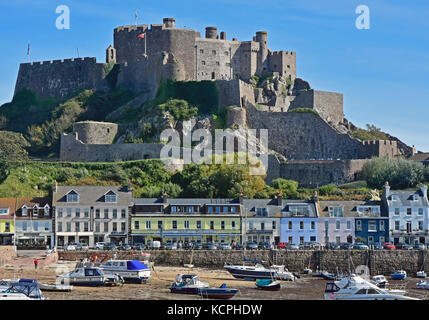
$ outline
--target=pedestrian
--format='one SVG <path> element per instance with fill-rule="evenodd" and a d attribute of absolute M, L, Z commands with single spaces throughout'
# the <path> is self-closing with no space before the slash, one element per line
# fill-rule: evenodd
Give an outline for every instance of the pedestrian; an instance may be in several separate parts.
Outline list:
<path fill-rule="evenodd" d="M 36 270 L 37 270 L 39 262 L 37 258 L 34 260 L 35 271 Z"/>

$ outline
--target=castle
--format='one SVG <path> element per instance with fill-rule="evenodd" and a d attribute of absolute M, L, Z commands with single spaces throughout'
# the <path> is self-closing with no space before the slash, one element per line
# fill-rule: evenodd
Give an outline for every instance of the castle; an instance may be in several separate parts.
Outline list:
<path fill-rule="evenodd" d="M 311 89 L 307 82 L 297 77 L 296 53 L 292 51 L 271 51 L 268 47 L 268 34 L 264 31 L 258 31 L 251 41 L 227 40 L 225 31 L 218 33 L 217 27 L 206 27 L 204 39 L 199 31 L 175 27 L 175 18 L 165 18 L 162 24 L 123 26 L 114 29 L 114 43 L 106 49 L 106 63 L 97 63 L 95 58 L 71 59 L 21 64 L 15 89 L 15 93 L 24 88 L 34 91 L 38 96 L 64 99 L 71 96 L 77 89 L 105 89 L 113 86 L 122 86 L 143 97 L 142 101 L 148 101 L 154 98 L 161 83 L 166 80 L 191 81 L 209 80 L 215 82 L 219 98 L 219 108 L 232 105 L 237 107 L 228 111 L 228 125 L 269 130 L 269 148 L 281 155 L 283 159 L 271 157 L 268 176 L 269 181 L 277 177 L 291 178 L 299 181 L 304 187 L 332 183 L 343 183 L 355 179 L 365 160 L 374 156 L 394 157 L 400 154 L 396 141 L 361 141 L 350 137 L 347 133 L 350 125 L 344 117 L 342 94 Z M 75 125 L 73 133 L 62 137 L 60 157 L 61 161 L 109 161 L 154 158 L 161 146 L 157 144 L 112 144 L 117 131 L 116 124 L 85 123 Z M 313 109 L 314 113 L 292 112 L 300 108 Z M 120 70 L 112 81 L 111 68 Z M 257 81 L 269 75 L 269 81 Z"/>

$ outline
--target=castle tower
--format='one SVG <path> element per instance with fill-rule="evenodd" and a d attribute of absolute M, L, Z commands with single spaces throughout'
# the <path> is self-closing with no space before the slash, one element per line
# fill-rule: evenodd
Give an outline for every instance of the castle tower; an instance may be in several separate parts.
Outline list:
<path fill-rule="evenodd" d="M 110 46 L 106 49 L 106 63 L 110 63 L 111 62 L 116 63 L 116 50 L 112 45 L 108 45 Z"/>
<path fill-rule="evenodd" d="M 257 43 L 258 41 L 260 45 L 260 49 L 258 54 L 257 65 L 257 69 L 256 73 L 261 76 L 263 73 L 268 71 L 268 60 L 267 62 L 268 53 L 267 32 L 265 31 L 259 31 L 256 33 L 256 37 L 255 39 Z"/>
<path fill-rule="evenodd" d="M 206 27 L 206 38 L 209 39 L 217 39 L 218 35 L 218 31 L 217 27 Z"/>
<path fill-rule="evenodd" d="M 175 18 L 164 18 L 163 21 L 164 27 L 167 28 L 175 28 Z"/>

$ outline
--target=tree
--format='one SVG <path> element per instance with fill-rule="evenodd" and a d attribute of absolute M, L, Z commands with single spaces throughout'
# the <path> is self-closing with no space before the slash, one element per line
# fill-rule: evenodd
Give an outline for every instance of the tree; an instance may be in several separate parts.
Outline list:
<path fill-rule="evenodd" d="M 28 143 L 22 135 L 18 133 L 6 131 L 0 131 L 0 180 L 6 178 L 8 170 L 13 167 L 19 164 L 28 160 L 28 154 L 26 149 L 29 145 Z"/>

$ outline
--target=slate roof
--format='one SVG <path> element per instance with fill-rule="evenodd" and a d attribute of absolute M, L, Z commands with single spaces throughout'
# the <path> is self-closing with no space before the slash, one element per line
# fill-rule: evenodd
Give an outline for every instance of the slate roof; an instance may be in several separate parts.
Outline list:
<path fill-rule="evenodd" d="M 132 193 L 128 191 L 128 188 L 124 186 L 57 186 L 57 192 L 54 192 L 53 197 L 53 206 L 65 206 L 98 205 L 105 204 L 104 195 L 110 191 L 116 192 L 117 196 L 117 203 L 105 203 L 110 206 L 114 205 L 117 206 L 131 206 L 133 201 Z M 66 203 L 66 195 L 73 190 L 79 194 L 79 203 Z"/>
<path fill-rule="evenodd" d="M 330 201 L 324 200 L 319 202 L 319 217 L 330 217 L 329 211 L 329 207 L 343 207 L 343 217 L 358 217 L 358 213 L 357 208 L 359 206 L 380 206 L 381 211 L 381 201 L 366 201 L 350 200 L 336 201 L 334 200 Z M 381 217 L 384 214 L 380 214 Z"/>
<path fill-rule="evenodd" d="M 419 189 L 420 190 L 402 191 L 390 190 L 389 195 L 387 199 L 389 206 L 396 207 L 425 207 L 429 206 L 428 199 L 423 196 L 423 192 Z M 398 196 L 398 200 L 393 200 L 392 195 Z M 417 200 L 413 200 L 413 196 L 417 196 Z"/>

